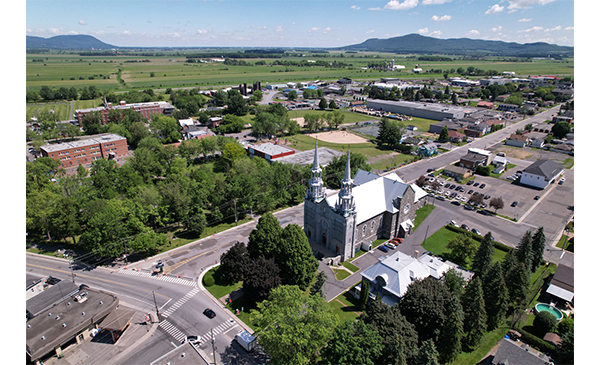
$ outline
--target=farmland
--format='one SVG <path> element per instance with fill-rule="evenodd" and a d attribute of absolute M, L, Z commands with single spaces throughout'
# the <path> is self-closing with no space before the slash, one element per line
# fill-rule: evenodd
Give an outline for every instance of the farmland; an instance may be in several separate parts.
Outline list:
<path fill-rule="evenodd" d="M 81 56 L 75 53 L 60 52 L 28 53 L 26 59 L 26 78 L 27 90 L 39 91 L 43 85 L 53 88 L 95 86 L 100 90 L 124 90 L 154 88 L 199 87 L 204 89 L 260 81 L 264 84 L 294 81 L 321 80 L 336 80 L 342 77 L 347 77 L 358 80 L 377 80 L 382 77 L 397 77 L 408 80 L 434 78 L 443 79 L 443 73 L 453 69 L 473 67 L 484 70 L 511 71 L 523 76 L 552 74 L 570 76 L 574 75 L 574 60 L 535 60 L 527 62 L 508 61 L 503 59 L 471 59 L 457 58 L 450 62 L 419 62 L 416 56 L 391 54 L 330 52 L 305 55 L 286 53 L 279 61 L 325 60 L 333 64 L 338 63 L 341 67 L 307 66 L 270 66 L 275 59 L 264 59 L 267 65 L 254 65 L 259 59 L 245 59 L 245 65 L 228 65 L 219 62 L 197 63 L 186 63 L 186 54 L 192 54 L 194 50 L 183 50 L 151 53 L 156 55 L 148 55 L 132 52 L 111 56 Z M 388 71 L 362 68 L 373 62 L 390 62 L 393 57 L 397 64 L 404 64 L 407 69 L 399 71 Z M 416 64 L 425 71 L 432 69 L 442 71 L 437 73 L 412 74 L 410 70 Z M 221 57 L 215 51 L 215 57 Z"/>

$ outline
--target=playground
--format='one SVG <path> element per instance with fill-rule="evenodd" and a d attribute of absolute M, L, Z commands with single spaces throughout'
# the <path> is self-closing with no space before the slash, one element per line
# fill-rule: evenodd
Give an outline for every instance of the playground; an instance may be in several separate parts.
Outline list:
<path fill-rule="evenodd" d="M 307 135 L 320 141 L 343 144 L 351 144 L 368 143 L 369 140 L 349 132 L 345 131 L 335 130 L 337 131 L 330 131 L 318 133 L 309 134 Z"/>

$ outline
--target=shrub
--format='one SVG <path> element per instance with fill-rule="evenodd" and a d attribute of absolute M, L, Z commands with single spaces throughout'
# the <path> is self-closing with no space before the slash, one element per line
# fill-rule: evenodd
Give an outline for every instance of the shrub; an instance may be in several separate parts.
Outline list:
<path fill-rule="evenodd" d="M 538 333 L 543 336 L 548 332 L 553 332 L 556 327 L 557 323 L 556 317 L 552 313 L 545 311 L 541 311 L 543 312 L 538 313 L 535 318 L 533 322 L 533 326 Z"/>
<path fill-rule="evenodd" d="M 549 353 L 554 354 L 556 350 L 555 346 L 532 334 L 528 332 L 524 327 L 519 331 L 521 334 L 521 341 L 522 341 L 539 350 L 545 353 Z"/>
<path fill-rule="evenodd" d="M 556 327 L 556 331 L 561 337 L 565 335 L 569 330 L 573 330 L 574 328 L 574 320 L 570 318 L 564 318 L 563 320 L 558 323 Z"/>
<path fill-rule="evenodd" d="M 203 284 L 207 287 L 213 286 L 215 284 L 215 280 L 212 274 L 211 273 L 207 273 L 203 278 Z"/>

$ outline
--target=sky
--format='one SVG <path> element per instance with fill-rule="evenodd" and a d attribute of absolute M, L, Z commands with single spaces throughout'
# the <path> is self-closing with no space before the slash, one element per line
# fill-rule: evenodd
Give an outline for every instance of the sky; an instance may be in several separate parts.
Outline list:
<path fill-rule="evenodd" d="M 443 39 L 454 38 L 468 38 L 522 43 L 543 42 L 574 47 L 574 0 L 373 0 L 366 1 L 344 0 L 135 0 L 26 0 L 26 34 L 45 38 L 57 35 L 84 34 L 93 36 L 106 43 L 123 47 L 335 47 L 361 43 L 370 38 L 384 39 L 414 33 Z"/>

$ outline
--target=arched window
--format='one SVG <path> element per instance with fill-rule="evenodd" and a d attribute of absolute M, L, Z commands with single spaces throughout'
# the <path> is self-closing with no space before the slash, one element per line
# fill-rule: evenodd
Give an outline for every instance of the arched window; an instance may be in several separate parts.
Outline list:
<path fill-rule="evenodd" d="M 371 226 L 371 232 L 373 232 L 375 224 L 375 221 L 372 221 Z"/>
<path fill-rule="evenodd" d="M 363 236 L 366 235 L 366 225 L 364 225 L 362 231 Z"/>

